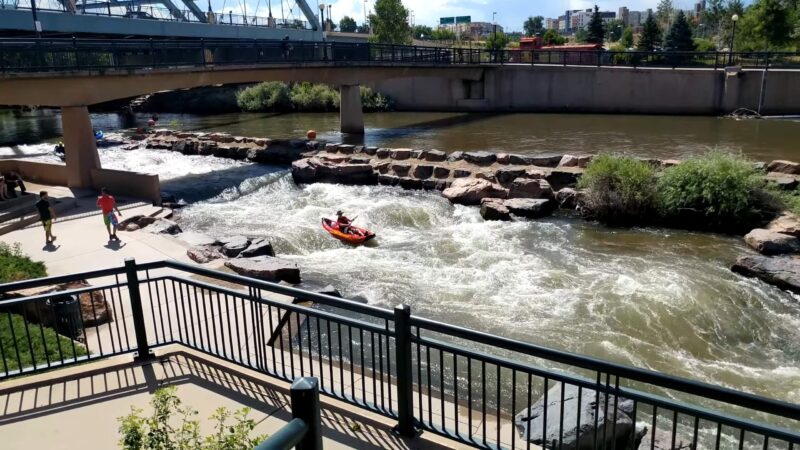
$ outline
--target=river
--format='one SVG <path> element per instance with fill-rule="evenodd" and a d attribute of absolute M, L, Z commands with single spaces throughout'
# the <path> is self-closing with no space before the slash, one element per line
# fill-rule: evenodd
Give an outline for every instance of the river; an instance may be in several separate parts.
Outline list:
<path fill-rule="evenodd" d="M 161 114 L 159 126 L 198 131 L 225 131 L 236 135 L 281 138 L 304 137 L 307 130 L 316 130 L 321 140 L 397 148 L 434 149 L 449 151 L 482 150 L 528 154 L 620 152 L 638 156 L 661 158 L 682 158 L 714 148 L 744 154 L 755 160 L 766 161 L 781 159 L 800 160 L 800 120 L 737 120 L 711 117 L 556 114 L 496 114 L 412 113 L 378 113 L 365 115 L 366 134 L 362 137 L 342 135 L 338 132 L 339 122 L 338 113 L 318 114 L 267 114 L 241 113 L 208 116 Z M 54 139 L 61 135 L 60 118 L 57 112 L 41 111 L 31 114 L 19 114 L 0 110 L 0 145 L 38 142 L 42 139 Z M 140 114 L 133 120 L 114 114 L 92 114 L 94 127 L 105 131 L 144 125 L 149 116 Z"/>
<path fill-rule="evenodd" d="M 792 402 L 800 402 L 800 298 L 760 282 L 735 275 L 728 269 L 738 255 L 749 252 L 740 238 L 662 229 L 611 229 L 559 215 L 538 221 L 486 222 L 476 208 L 452 205 L 436 193 L 409 191 L 383 186 L 355 187 L 322 184 L 296 187 L 285 169 L 221 159 L 150 150 L 127 151 L 111 148 L 100 150 L 104 167 L 159 173 L 163 188 L 192 202 L 180 215 L 183 229 L 218 236 L 236 233 L 270 237 L 279 255 L 297 262 L 306 279 L 336 285 L 347 297 L 358 297 L 385 308 L 407 302 L 415 314 L 538 344 L 715 383 Z M 367 116 L 369 144 L 453 150 L 494 149 L 525 151 L 581 152 L 612 147 L 645 156 L 683 156 L 701 147 L 719 147 L 741 151 L 757 159 L 800 158 L 800 139 L 800 124 L 791 122 L 739 122 L 708 118 L 576 116 L 484 116 L 461 118 L 457 115 L 405 114 Z M 335 135 L 335 115 L 292 116 L 236 115 L 200 117 L 162 115 L 161 121 L 187 129 L 220 130 L 245 135 L 296 135 L 309 128 L 320 130 L 323 137 Z M 332 239 L 319 227 L 320 216 L 331 216 L 338 208 L 358 217 L 356 224 L 377 231 L 377 246 L 349 248 Z M 0 148 L 0 155 L 26 154 L 36 159 L 54 161 L 49 143 Z M 113 115 L 95 116 L 110 129 L 120 127 Z M 485 128 L 497 121 L 506 121 L 508 135 Z M 440 119 L 439 126 L 402 127 L 399 123 L 430 123 Z M 564 123 L 562 129 L 541 129 L 547 120 Z M 270 133 L 276 122 L 285 124 L 283 132 Z M 455 121 L 452 125 L 442 125 L 441 119 Z M 384 119 L 394 125 L 378 126 Z"/>

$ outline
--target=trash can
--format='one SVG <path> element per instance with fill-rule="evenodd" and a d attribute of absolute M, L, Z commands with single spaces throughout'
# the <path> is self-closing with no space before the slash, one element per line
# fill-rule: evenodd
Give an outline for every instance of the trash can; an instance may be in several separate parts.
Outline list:
<path fill-rule="evenodd" d="M 65 295 L 49 299 L 49 303 L 52 309 L 55 321 L 55 327 L 58 333 L 75 340 L 83 335 L 83 329 L 80 305 L 78 298 L 74 295 Z"/>

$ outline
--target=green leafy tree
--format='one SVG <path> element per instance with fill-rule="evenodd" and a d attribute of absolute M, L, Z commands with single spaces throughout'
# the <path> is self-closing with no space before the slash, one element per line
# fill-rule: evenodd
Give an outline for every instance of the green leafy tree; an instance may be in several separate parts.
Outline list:
<path fill-rule="evenodd" d="M 634 45 L 634 35 L 632 27 L 626 27 L 623 32 L 620 40 L 620 44 L 626 49 L 632 48 Z"/>
<path fill-rule="evenodd" d="M 548 46 L 553 46 L 564 45 L 566 42 L 566 38 L 560 34 L 557 30 L 553 29 L 547 29 L 542 37 L 543 45 Z"/>
<path fill-rule="evenodd" d="M 351 33 L 356 31 L 357 27 L 356 21 L 352 18 L 348 16 L 343 16 L 339 23 L 339 28 L 341 32 Z"/>
<path fill-rule="evenodd" d="M 620 40 L 625 28 L 624 23 L 620 20 L 616 19 L 611 21 L 606 25 L 607 37 L 610 42 L 616 42 Z"/>
<path fill-rule="evenodd" d="M 702 16 L 702 22 L 708 35 L 714 36 L 718 33 L 723 22 L 727 11 L 725 0 L 706 0 L 706 6 Z"/>
<path fill-rule="evenodd" d="M 413 27 L 412 34 L 414 39 L 423 40 L 428 39 L 432 39 L 433 34 L 433 30 L 430 26 L 422 25 L 417 25 Z"/>
<path fill-rule="evenodd" d="M 665 39 L 665 49 L 669 51 L 693 51 L 695 47 L 690 26 L 683 11 L 679 11 Z"/>
<path fill-rule="evenodd" d="M 746 10 L 737 27 L 737 35 L 736 50 L 781 50 L 786 49 L 793 38 L 793 34 L 797 25 L 795 12 L 788 0 L 758 0 Z"/>
<path fill-rule="evenodd" d="M 504 33 L 492 33 L 486 40 L 486 48 L 490 50 L 500 50 L 505 49 L 509 42 L 510 42 L 510 38 Z"/>
<path fill-rule="evenodd" d="M 370 29 L 368 25 L 364 24 L 357 26 L 356 32 L 359 33 L 364 34 L 368 34 L 370 31 Z"/>
<path fill-rule="evenodd" d="M 587 33 L 586 42 L 594 44 L 603 44 L 605 35 L 604 23 L 601 15 L 599 12 L 599 7 L 595 5 L 592 17 L 587 27 Z"/>
<path fill-rule="evenodd" d="M 452 41 L 456 39 L 456 35 L 452 30 L 445 28 L 439 28 L 432 30 L 431 39 L 438 41 Z"/>
<path fill-rule="evenodd" d="M 653 15 L 649 15 L 644 23 L 641 35 L 637 44 L 637 50 L 642 51 L 653 51 L 659 46 L 662 40 L 662 34 L 658 24 L 654 16 Z"/>
<path fill-rule="evenodd" d="M 524 22 L 523 27 L 525 35 L 529 37 L 537 35 L 543 32 L 544 28 L 544 20 L 543 16 L 536 16 L 534 17 L 530 17 Z"/>
<path fill-rule="evenodd" d="M 369 17 L 371 22 L 376 41 L 380 43 L 401 44 L 407 44 L 411 42 L 411 28 L 409 25 L 409 10 L 405 8 L 400 0 L 376 0 L 374 9 L 375 13 Z"/>
<path fill-rule="evenodd" d="M 660 0 L 655 14 L 657 20 L 661 26 L 665 28 L 669 26 L 673 17 L 674 11 L 674 6 L 671 0 Z"/>

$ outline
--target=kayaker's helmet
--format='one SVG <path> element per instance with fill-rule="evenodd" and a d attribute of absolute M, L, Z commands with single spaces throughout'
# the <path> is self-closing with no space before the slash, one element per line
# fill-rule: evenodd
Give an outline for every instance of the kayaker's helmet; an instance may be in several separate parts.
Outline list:
<path fill-rule="evenodd" d="M 336 214 L 338 216 L 342 216 L 343 214 L 343 212 L 341 211 L 337 211 Z"/>

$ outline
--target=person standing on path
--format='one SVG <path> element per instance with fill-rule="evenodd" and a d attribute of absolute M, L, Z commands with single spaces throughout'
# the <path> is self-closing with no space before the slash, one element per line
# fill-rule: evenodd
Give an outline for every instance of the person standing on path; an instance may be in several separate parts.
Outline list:
<path fill-rule="evenodd" d="M 114 214 L 114 211 L 122 217 L 122 213 L 117 209 L 115 198 L 109 194 L 105 187 L 101 189 L 101 194 L 98 198 L 96 203 L 99 208 L 101 208 L 104 222 L 109 235 L 109 240 L 113 240 L 120 241 L 116 234 L 118 222 L 117 218 Z M 112 226 L 113 228 L 113 234 L 112 231 Z"/>
<path fill-rule="evenodd" d="M 39 200 L 35 205 L 37 209 L 46 234 L 46 245 L 49 245 L 56 240 L 56 236 L 52 235 L 52 223 L 55 219 L 56 215 L 49 201 L 48 193 L 45 191 L 41 191 Z"/>

